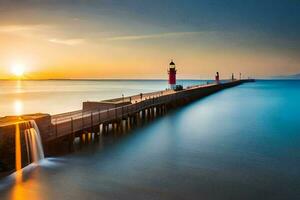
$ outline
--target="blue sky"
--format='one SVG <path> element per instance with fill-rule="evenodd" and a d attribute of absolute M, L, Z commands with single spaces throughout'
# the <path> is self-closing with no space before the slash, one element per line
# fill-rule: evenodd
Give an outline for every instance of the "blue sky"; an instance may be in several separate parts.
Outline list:
<path fill-rule="evenodd" d="M 88 64 L 87 60 L 92 60 L 91 70 L 94 75 L 96 63 L 100 66 L 98 75 L 114 77 L 114 72 L 118 71 L 119 62 L 116 62 L 112 55 L 122 59 L 131 72 L 116 75 L 121 77 L 126 75 L 132 77 L 139 76 L 143 73 L 155 76 L 161 73 L 159 68 L 148 71 L 139 70 L 138 59 L 147 62 L 144 66 L 163 65 L 172 57 L 185 67 L 181 74 L 187 77 L 197 73 L 207 76 L 217 69 L 227 75 L 240 69 L 253 76 L 264 76 L 282 74 L 290 74 L 299 72 L 300 18 L 300 0 L 225 0 L 221 1 L 215 0 L 154 0 L 150 1 L 142 0 L 59 0 L 40 1 L 36 0 L 19 1 L 15 0 L 1 0 L 0 5 L 0 38 L 6 38 L 6 46 L 19 46 L 18 50 L 24 48 L 23 43 L 8 43 L 7 38 L 13 37 L 7 33 L 19 33 L 23 38 L 29 35 L 36 48 L 42 49 L 42 58 L 55 48 L 36 40 L 41 38 L 50 43 L 72 46 L 65 62 L 66 66 L 72 66 L 69 60 L 74 54 L 75 58 L 82 49 L 99 52 L 99 54 L 88 56 L 77 65 L 78 69 Z M 48 65 L 39 61 L 32 65 L 35 74 L 48 73 L 52 70 L 59 70 L 58 56 L 64 55 L 65 47 L 61 47 L 61 53 L 51 57 L 52 63 Z M 22 51 L 7 48 L 2 50 L 8 57 L 14 54 L 22 54 Z M 108 51 L 112 54 L 109 60 L 104 52 Z M 36 50 L 27 57 L 36 57 Z M 112 70 L 104 69 L 109 65 Z M 228 67 L 220 66 L 223 62 Z M 97 56 L 103 58 L 97 61 Z M 8 59 L 2 56 L 2 60 Z M 85 76 L 89 76 L 88 72 Z"/>

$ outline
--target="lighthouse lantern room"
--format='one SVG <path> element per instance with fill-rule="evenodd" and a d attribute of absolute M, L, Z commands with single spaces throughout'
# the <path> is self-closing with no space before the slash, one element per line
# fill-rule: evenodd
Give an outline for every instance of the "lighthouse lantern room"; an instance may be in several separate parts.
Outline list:
<path fill-rule="evenodd" d="M 169 78 L 169 82 L 168 80 L 170 87 L 170 89 L 175 89 L 176 87 L 176 67 L 174 62 L 172 61 L 174 60 L 172 60 L 169 65 L 169 71 L 168 69 Z"/>

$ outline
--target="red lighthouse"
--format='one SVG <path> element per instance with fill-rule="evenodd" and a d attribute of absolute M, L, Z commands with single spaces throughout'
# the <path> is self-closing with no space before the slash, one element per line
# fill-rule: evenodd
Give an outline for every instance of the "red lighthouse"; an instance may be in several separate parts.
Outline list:
<path fill-rule="evenodd" d="M 175 89 L 176 87 L 176 70 L 177 72 L 175 64 L 173 61 L 174 60 L 172 60 L 169 65 L 169 71 L 168 69 L 169 78 L 169 82 L 168 80 L 170 87 L 170 89 Z"/>

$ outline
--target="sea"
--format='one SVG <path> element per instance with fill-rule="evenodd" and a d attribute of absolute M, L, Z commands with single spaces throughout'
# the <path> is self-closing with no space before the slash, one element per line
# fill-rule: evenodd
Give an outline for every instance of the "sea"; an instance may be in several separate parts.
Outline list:
<path fill-rule="evenodd" d="M 16 173 L 0 179 L 0 199 L 24 199 L 39 200 L 64 199 L 68 200 L 95 199 L 131 200 L 136 199 L 164 199 L 168 200 L 179 199 L 232 200 L 236 199 L 251 200 L 255 199 L 272 200 L 280 199 L 295 200 L 300 198 L 300 80 L 258 80 L 252 83 L 245 83 L 236 87 L 224 90 L 172 111 L 140 128 L 136 129 L 121 137 L 104 137 L 97 143 L 86 146 L 68 155 L 46 158 L 38 165 L 31 165 L 23 170 L 21 180 Z M 99 100 L 165 89 L 168 85 L 162 80 L 120 80 L 78 81 L 0 81 L 0 116 L 39 112 L 54 114 L 80 109 L 82 101 L 91 100 Z M 202 84 L 207 81 L 186 80 L 181 82 L 184 86 Z"/>
<path fill-rule="evenodd" d="M 122 95 L 126 96 L 135 95 L 142 93 L 152 92 L 160 90 L 164 90 L 169 87 L 166 80 L 41 80 L 21 80 L 1 81 L 0 79 L 0 116 L 18 115 L 36 113 L 41 113 L 56 114 L 78 110 L 82 109 L 82 102 L 87 101 L 98 101 L 122 97 Z M 176 83 L 185 87 L 195 85 L 207 84 L 207 81 L 203 80 L 180 80 Z"/>

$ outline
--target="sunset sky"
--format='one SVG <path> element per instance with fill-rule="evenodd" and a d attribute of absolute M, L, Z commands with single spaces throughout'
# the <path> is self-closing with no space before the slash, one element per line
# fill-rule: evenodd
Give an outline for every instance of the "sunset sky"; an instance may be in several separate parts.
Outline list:
<path fill-rule="evenodd" d="M 26 78 L 151 78 L 165 78 L 168 64 L 170 59 L 174 59 L 178 67 L 179 78 L 211 78 L 217 70 L 225 77 L 229 77 L 232 72 L 241 72 L 248 76 L 257 77 L 300 73 L 300 0 L 294 0 L 184 0 L 56 0 L 0 0 L 0 79 L 12 78 L 11 68 L 15 65 L 24 65 Z"/>

